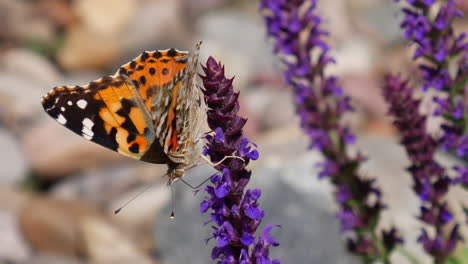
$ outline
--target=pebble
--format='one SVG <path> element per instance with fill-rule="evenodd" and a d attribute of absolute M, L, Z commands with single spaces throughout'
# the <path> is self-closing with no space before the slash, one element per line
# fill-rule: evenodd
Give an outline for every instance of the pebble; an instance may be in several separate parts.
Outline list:
<path fill-rule="evenodd" d="M 240 90 L 260 72 L 270 71 L 274 70 L 276 58 L 272 55 L 272 47 L 268 44 L 266 31 L 260 17 L 252 16 L 246 13 L 233 9 L 219 9 L 218 11 L 209 13 L 201 17 L 197 23 L 197 32 L 199 32 L 199 38 L 204 41 L 201 52 L 201 61 L 203 65 L 208 56 L 213 56 L 217 60 L 221 60 L 226 66 L 226 76 L 236 76 L 236 89 Z"/>
<path fill-rule="evenodd" d="M 44 16 L 39 15 L 37 7 L 35 6 L 36 2 L 24 1 L 4 1 L 0 1 L 0 10 L 2 10 L 1 22 L 3 26 L 0 35 L 5 42 L 18 42 L 18 40 L 30 45 L 53 45 L 56 43 L 57 39 L 55 28 L 53 23 Z"/>
<path fill-rule="evenodd" d="M 246 107 L 249 111 L 248 115 L 242 115 L 249 117 L 249 121 L 246 125 L 253 121 L 257 121 L 258 125 L 262 131 L 269 130 L 281 127 L 290 122 L 296 118 L 292 95 L 288 89 L 273 89 L 273 87 L 259 87 L 252 87 L 243 94 L 243 99 L 241 102 L 241 107 Z"/>
<path fill-rule="evenodd" d="M 129 159 L 125 161 L 111 166 L 102 166 L 91 169 L 88 169 L 76 174 L 74 177 L 69 177 L 60 182 L 51 189 L 51 194 L 55 197 L 65 199 L 76 199 L 88 202 L 103 207 L 108 207 L 112 205 L 117 206 L 122 205 L 115 201 L 122 199 L 122 196 L 126 196 L 140 186 L 144 186 L 148 184 L 165 184 L 167 179 L 162 177 L 166 171 L 166 165 L 160 165 L 147 163 L 140 161 Z"/>
<path fill-rule="evenodd" d="M 134 241 L 131 240 L 123 234 L 121 233 L 119 229 L 97 218 L 84 218 L 81 224 L 81 228 L 88 257 L 91 263 L 134 263 L 149 264 L 154 263 L 149 256 L 144 253 L 141 249 L 136 246 Z"/>
<path fill-rule="evenodd" d="M 193 21 L 186 21 L 186 17 L 184 13 L 183 2 L 185 1 L 177 0 L 166 1 L 164 0 L 157 0 L 155 1 L 140 1 L 135 12 L 137 15 L 133 17 L 124 30 L 126 37 L 121 40 L 124 52 L 119 63 L 123 64 L 136 57 L 144 50 L 151 50 L 172 48 L 176 48 L 180 50 L 188 50 L 193 51 L 196 42 L 203 39 L 192 40 L 193 34 L 192 25 Z M 202 49 L 206 48 L 202 46 Z"/>
<path fill-rule="evenodd" d="M 26 132 L 22 139 L 23 151 L 32 169 L 41 177 L 51 180 L 60 178 L 87 168 L 94 168 L 111 164 L 113 162 L 117 162 L 126 158 L 123 155 L 105 148 L 93 142 L 88 141 L 62 126 L 52 119 L 49 118 L 39 123 Z"/>
<path fill-rule="evenodd" d="M 0 184 L 18 184 L 26 178 L 28 165 L 22 153 L 21 152 L 21 148 L 18 143 L 16 139 L 9 132 L 4 129 L 0 128 L 0 146 L 2 146 L 2 150 L 0 153 Z"/>
<path fill-rule="evenodd" d="M 0 233 L 2 234 L 0 237 L 0 245 L 2 245 L 0 248 L 0 262 L 17 263 L 25 262 L 31 255 L 31 251 L 27 244 L 22 235 L 17 221 L 17 217 L 12 211 L 0 209 Z"/>
<path fill-rule="evenodd" d="M 63 46 L 57 51 L 57 59 L 59 64 L 65 69 L 69 71 L 88 69 L 97 69 L 107 67 L 115 62 L 115 60 L 121 52 L 121 45 L 119 40 L 120 36 L 116 35 L 104 35 L 93 31 L 86 27 L 78 24 L 71 27 L 66 33 Z"/>
<path fill-rule="evenodd" d="M 51 88 L 55 84 L 61 79 L 61 75 L 56 67 L 48 60 L 44 57 L 30 50 L 18 48 L 14 49 L 10 49 L 0 55 L 0 62 L 3 71 L 22 77 L 27 80 L 33 81 L 37 88 L 37 90 L 41 90 L 41 87 L 47 86 Z"/>
<path fill-rule="evenodd" d="M 7 118 L 15 125 L 28 125 L 41 118 L 43 111 L 40 102 L 41 98 L 56 84 L 61 77 L 57 70 L 47 59 L 30 51 L 18 48 L 9 50 L 0 54 L 0 81 L 2 84 L 0 88 L 1 103 L 5 102 L 2 106 L 6 106 Z"/>
<path fill-rule="evenodd" d="M 85 27 L 91 32 L 100 36 L 119 36 L 123 31 L 125 27 L 135 16 L 137 0 L 102 0 L 98 1 L 88 0 L 78 0 L 73 2 L 73 7 L 75 12 Z"/>
<path fill-rule="evenodd" d="M 21 262 L 18 264 L 84 264 L 89 263 L 82 260 L 78 259 L 80 258 L 75 258 L 67 256 L 53 255 L 49 254 L 39 253 L 40 254 L 36 254 L 25 262 Z"/>
<path fill-rule="evenodd" d="M 74 257 L 82 256 L 86 254 L 86 246 L 83 241 L 82 232 L 83 220 L 97 218 L 102 220 L 103 216 L 95 207 L 77 201 L 38 197 L 32 198 L 19 214 L 19 224 L 25 237 L 35 250 L 48 253 Z"/>

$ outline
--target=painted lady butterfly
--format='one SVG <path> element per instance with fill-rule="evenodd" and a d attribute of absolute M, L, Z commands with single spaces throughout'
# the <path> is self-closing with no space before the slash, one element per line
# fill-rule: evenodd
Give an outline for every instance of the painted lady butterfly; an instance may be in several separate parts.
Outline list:
<path fill-rule="evenodd" d="M 168 168 L 169 183 L 183 176 L 186 170 L 196 165 L 201 153 L 202 146 L 200 127 L 203 120 L 200 116 L 206 114 L 201 92 L 195 83 L 195 79 L 200 43 L 198 43 L 194 56 L 190 56 L 189 52 L 173 49 L 145 52 L 130 62 L 122 66 L 114 75 L 105 77 L 92 82 L 88 86 L 56 87 L 45 96 L 41 102 L 46 112 L 58 122 L 79 135 L 112 150 L 133 158 L 152 163 L 167 164 Z"/>

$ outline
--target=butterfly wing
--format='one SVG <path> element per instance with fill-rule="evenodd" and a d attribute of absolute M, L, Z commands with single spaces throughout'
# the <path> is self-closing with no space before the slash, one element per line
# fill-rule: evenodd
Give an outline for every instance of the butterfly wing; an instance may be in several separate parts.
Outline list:
<path fill-rule="evenodd" d="M 151 163 L 166 163 L 167 159 L 158 142 L 155 135 L 152 120 L 131 80 L 127 76 L 115 75 L 97 80 L 86 86 L 64 87 L 56 87 L 45 96 L 41 102 L 46 112 L 59 123 L 81 136 L 105 147 L 136 159 L 140 159 L 149 151 L 153 152 Z"/>
<path fill-rule="evenodd" d="M 188 52 L 174 49 L 153 51 L 154 52 L 144 52 L 138 57 L 120 68 L 117 74 L 127 75 L 134 83 L 145 105 L 145 107 L 152 117 L 156 136 L 165 153 L 171 156 L 177 155 L 188 149 L 184 146 L 190 139 L 187 133 L 193 133 L 194 122 L 198 122 L 198 117 L 193 114 L 192 107 L 196 105 L 191 102 L 200 102 L 200 96 L 194 82 L 198 57 L 199 44 L 195 55 L 191 59 Z M 173 161 L 180 162 L 180 160 L 173 159 Z"/>
<path fill-rule="evenodd" d="M 156 97 L 166 85 L 170 83 L 179 76 L 183 75 L 187 66 L 187 62 L 189 58 L 189 52 L 184 51 L 180 51 L 176 49 L 167 49 L 169 50 L 146 51 L 130 62 L 120 67 L 116 74 L 129 76 L 128 77 L 132 80 L 142 99 L 148 112 L 151 114 L 153 101 Z"/>

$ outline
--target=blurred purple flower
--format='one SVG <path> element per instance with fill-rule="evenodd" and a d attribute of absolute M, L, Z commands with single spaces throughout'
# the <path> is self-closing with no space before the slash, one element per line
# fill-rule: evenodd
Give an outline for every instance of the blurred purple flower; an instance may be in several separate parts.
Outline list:
<path fill-rule="evenodd" d="M 446 239 L 443 233 L 444 227 L 449 224 L 453 224 L 453 215 L 448 209 L 444 200 L 450 185 L 450 179 L 446 176 L 444 171 L 434 159 L 434 153 L 438 143 L 426 131 L 426 117 L 418 112 L 420 101 L 412 98 L 413 89 L 408 85 L 408 81 L 401 80 L 401 77 L 389 75 L 385 77 L 384 92 L 384 96 L 390 106 L 389 112 L 395 118 L 394 124 L 399 130 L 401 134 L 401 144 L 405 147 L 412 164 L 408 170 L 412 173 L 414 184 L 413 189 L 418 195 L 422 202 L 420 219 L 427 224 L 433 226 L 436 231 L 435 237 L 431 238 L 424 229 L 419 239 L 428 253 L 438 260 L 444 260 L 451 252 L 454 248 L 460 236 L 455 228 L 450 238 Z M 444 243 L 451 246 L 441 247 Z"/>
<path fill-rule="evenodd" d="M 455 179 L 454 178 L 455 183 L 460 183 L 466 186 L 468 185 L 468 167 L 460 167 L 456 166 L 455 169 L 458 173 L 459 175 L 460 176 Z"/>
<path fill-rule="evenodd" d="M 406 17 L 401 24 L 405 38 L 413 42 L 416 47 L 414 58 L 418 60 L 419 67 L 423 81 L 423 91 L 432 88 L 441 91 L 446 95 L 434 98 L 434 102 L 438 103 L 438 108 L 434 111 L 434 115 L 441 115 L 446 121 L 442 126 L 443 135 L 440 139 L 442 149 L 452 152 L 463 160 L 468 158 L 468 66 L 468 44 L 466 32 L 456 33 L 452 26 L 454 20 L 463 17 L 463 13 L 457 9 L 456 0 L 436 1 L 406 0 L 410 4 L 402 9 Z"/>
<path fill-rule="evenodd" d="M 425 251 L 432 255 L 438 261 L 435 263 L 443 263 L 444 261 L 454 250 L 458 241 L 463 240 L 458 230 L 459 226 L 455 225 L 451 230 L 449 237 L 446 240 L 443 236 L 439 231 L 436 235 L 432 240 L 427 233 L 426 230 L 422 229 L 422 235 L 418 238 L 418 242 L 422 243 Z"/>
<path fill-rule="evenodd" d="M 293 89 L 295 94 L 296 112 L 300 119 L 300 123 L 303 130 L 310 138 L 310 148 L 320 150 L 326 159 L 315 166 L 321 167 L 319 178 L 329 178 L 331 182 L 337 186 L 336 196 L 341 208 L 337 216 L 340 220 L 343 231 L 353 231 L 355 236 L 351 241 L 356 246 L 352 252 L 362 254 L 357 249 L 369 242 L 373 245 L 384 245 L 378 241 L 383 237 L 376 234 L 375 226 L 381 210 L 384 206 L 381 201 L 380 192 L 373 185 L 374 181 L 364 179 L 358 175 L 358 169 L 363 157 L 359 155 L 355 157 L 350 157 L 347 152 L 347 145 L 354 143 L 355 139 L 349 128 L 341 123 L 341 116 L 353 110 L 350 104 L 350 98 L 344 94 L 337 77 L 325 74 L 325 70 L 330 63 L 334 63 L 334 59 L 328 54 L 329 48 L 325 40 L 329 33 L 321 28 L 322 19 L 317 13 L 317 0 L 262 0 L 259 5 L 267 27 L 268 34 L 274 41 L 274 52 L 280 55 L 285 66 L 284 77 L 287 82 Z M 371 252 L 378 259 L 385 260 L 392 249 L 380 247 Z M 376 199 L 368 199 L 375 194 Z M 395 239 L 396 243 L 402 240 Z"/>
<path fill-rule="evenodd" d="M 341 224 L 341 230 L 342 232 L 350 230 L 354 228 L 361 227 L 363 227 L 363 223 L 358 215 L 350 209 L 349 209 L 344 208 L 346 209 L 344 209 L 337 213 L 337 218 L 340 220 Z"/>
<path fill-rule="evenodd" d="M 228 155 L 235 155 L 245 160 L 235 159 L 228 159 L 215 168 L 222 173 L 219 175 L 215 174 L 210 179 L 213 185 L 204 187 L 207 195 L 200 205 L 200 211 L 204 213 L 211 209 L 210 216 L 213 222 L 213 237 L 216 241 L 216 245 L 212 251 L 212 258 L 223 264 L 246 263 L 258 264 L 263 263 L 267 264 L 272 263 L 280 264 L 280 260 L 270 260 L 268 256 L 270 244 L 275 247 L 279 245 L 269 234 L 271 227 L 266 226 L 261 236 L 255 241 L 255 234 L 264 216 L 264 211 L 259 208 L 258 200 L 261 195 L 261 191 L 257 189 L 253 190 L 244 190 L 250 179 L 251 172 L 245 168 L 251 160 L 256 160 L 259 156 L 258 151 L 252 148 L 253 143 L 244 137 L 242 129 L 247 120 L 237 115 L 240 106 L 237 100 L 239 94 L 235 93 L 232 85 L 233 79 L 226 78 L 224 74 L 224 67 L 210 56 L 205 66 L 202 67 L 206 76 L 200 76 L 204 86 L 203 91 L 208 109 L 207 113 L 208 125 L 215 134 L 206 136 L 207 142 L 203 154 L 208 155 L 213 162 L 219 161 Z"/>

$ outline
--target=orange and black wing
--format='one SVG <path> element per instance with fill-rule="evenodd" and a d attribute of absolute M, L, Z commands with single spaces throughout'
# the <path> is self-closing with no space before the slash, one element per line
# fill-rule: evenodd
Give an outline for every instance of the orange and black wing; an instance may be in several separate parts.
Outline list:
<path fill-rule="evenodd" d="M 156 138 L 152 120 L 131 80 L 126 75 L 116 75 L 103 78 L 92 82 L 88 86 L 62 87 L 56 87 L 45 96 L 41 102 L 46 112 L 58 122 L 79 135 L 112 150 L 133 158 L 155 163 L 167 163 L 167 158 Z M 150 151 L 151 159 L 145 158 Z"/>
<path fill-rule="evenodd" d="M 146 51 L 136 58 L 123 66 L 117 71 L 117 74 L 127 76 L 132 80 L 142 99 L 148 112 L 152 114 L 152 105 L 158 93 L 160 93 L 163 88 L 178 78 L 183 76 L 189 60 L 189 52 L 185 51 L 180 51 L 174 48 L 166 50 Z"/>

